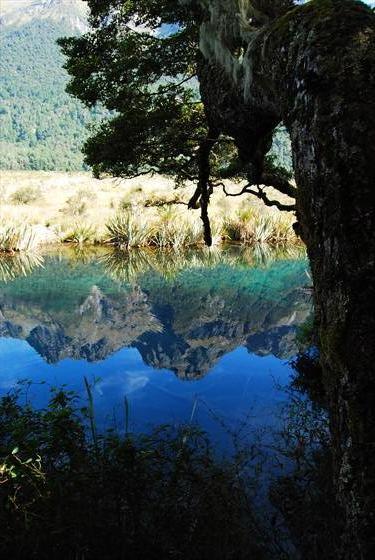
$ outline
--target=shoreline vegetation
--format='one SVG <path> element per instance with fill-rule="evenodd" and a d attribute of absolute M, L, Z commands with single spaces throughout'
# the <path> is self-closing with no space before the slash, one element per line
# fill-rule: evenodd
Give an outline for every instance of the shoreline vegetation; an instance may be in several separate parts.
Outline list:
<path fill-rule="evenodd" d="M 0 520 L 2 524 L 1 554 L 20 560 L 32 558 L 78 559 L 146 559 L 231 560 L 235 559 L 278 560 L 299 557 L 315 559 L 323 556 L 331 558 L 336 536 L 336 518 L 338 514 L 327 474 L 330 467 L 326 420 L 319 406 L 311 406 L 299 391 L 290 389 L 293 399 L 280 413 L 281 427 L 272 434 L 272 447 L 281 464 L 288 462 L 288 472 L 269 472 L 268 498 L 273 507 L 265 507 L 263 495 L 265 470 L 269 464 L 259 433 L 251 424 L 242 425 L 241 432 L 227 432 L 232 436 L 233 449 L 229 454 L 216 453 L 213 440 L 195 423 L 156 426 L 150 433 L 139 433 L 131 427 L 132 404 L 126 395 L 123 402 L 123 414 L 104 430 L 97 425 L 93 385 L 84 377 L 85 393 L 77 393 L 66 388 L 50 387 L 50 397 L 46 408 L 35 408 L 27 396 L 31 384 L 26 380 L 0 399 Z M 326 522 L 322 533 L 322 515 Z"/>
<path fill-rule="evenodd" d="M 187 209 L 187 203 L 193 190 L 193 185 L 175 190 L 173 181 L 159 176 L 148 176 L 129 180 L 109 179 L 97 180 L 87 173 L 30 172 L 2 171 L 0 181 L 0 253 L 32 252 L 44 245 L 67 243 L 82 245 L 111 245 L 124 250 L 141 247 L 183 249 L 203 246 L 202 224 L 197 211 Z M 292 227 L 295 217 L 265 207 L 256 198 L 228 197 L 219 191 L 213 194 L 210 212 L 214 244 L 237 243 L 249 245 L 264 244 L 272 246 L 301 244 Z M 230 184 L 230 192 L 240 191 L 240 184 Z"/>
<path fill-rule="evenodd" d="M 137 559 L 234 560 L 253 558 L 257 560 L 334 558 L 340 532 L 340 510 L 334 498 L 330 474 L 332 466 L 326 417 L 319 403 L 314 404 L 305 398 L 307 387 L 300 378 L 296 361 L 292 366 L 296 373 L 289 388 L 284 388 L 291 399 L 280 411 L 280 427 L 270 434 L 271 438 L 265 448 L 262 433 L 247 419 L 238 431 L 228 430 L 234 448 L 228 453 L 217 452 L 213 440 L 195 423 L 156 426 L 151 432 L 139 433 L 132 425 L 132 402 L 124 396 L 122 413 L 103 429 L 97 423 L 94 394 L 94 383 L 83 378 L 83 391 L 78 393 L 63 387 L 50 387 L 49 403 L 43 408 L 36 408 L 29 397 L 30 382 L 26 380 L 0 398 L 0 517 L 2 528 L 0 551 L 3 556 L 20 560 L 39 559 Z M 270 448 L 281 469 L 274 471 L 268 453 Z"/>
<path fill-rule="evenodd" d="M 245 472 L 251 459 L 251 453 L 241 454 L 233 461 L 218 457 L 208 436 L 196 425 L 160 426 L 148 434 L 137 434 L 130 430 L 130 403 L 125 396 L 123 416 L 113 428 L 101 433 L 96 422 L 92 387 L 85 377 L 87 397 L 83 402 L 75 392 L 51 388 L 50 400 L 46 409 L 36 409 L 29 403 L 21 404 L 19 390 L 0 398 L 0 494 L 2 533 L 0 550 L 4 556 L 20 560 L 34 558 L 77 559 L 172 559 L 201 560 L 211 558 L 221 560 L 253 558 L 265 560 L 273 557 L 274 548 L 252 505 L 252 486 L 247 484 Z"/>

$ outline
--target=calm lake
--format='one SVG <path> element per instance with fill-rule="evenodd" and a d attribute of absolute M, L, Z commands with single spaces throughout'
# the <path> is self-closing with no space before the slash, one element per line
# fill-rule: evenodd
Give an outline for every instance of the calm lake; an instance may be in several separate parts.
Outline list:
<path fill-rule="evenodd" d="M 124 423 L 124 399 L 128 398 L 131 429 L 142 431 L 162 423 L 198 422 L 219 442 L 225 442 L 225 430 L 236 430 L 248 417 L 255 426 L 273 425 L 277 420 L 280 408 L 287 398 L 282 388 L 288 383 L 291 373 L 288 361 L 297 351 L 295 336 L 298 326 L 306 320 L 311 309 L 307 260 L 296 252 L 231 247 L 221 250 L 205 250 L 183 253 L 136 251 L 126 254 L 102 249 L 81 251 L 67 248 L 38 257 L 1 259 L 0 267 L 0 395 L 13 389 L 20 380 L 32 381 L 21 397 L 38 406 L 46 405 L 51 387 L 64 385 L 85 397 L 84 376 L 92 383 L 97 420 L 102 427 L 116 426 L 121 429 Z"/>

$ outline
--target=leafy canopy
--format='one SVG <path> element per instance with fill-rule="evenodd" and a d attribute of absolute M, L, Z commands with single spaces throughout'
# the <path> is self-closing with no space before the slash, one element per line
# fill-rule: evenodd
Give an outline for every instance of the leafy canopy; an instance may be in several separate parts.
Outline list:
<path fill-rule="evenodd" d="M 86 160 L 98 175 L 104 173 L 128 177 L 153 170 L 164 174 L 177 176 L 179 180 L 191 178 L 197 173 L 195 154 L 201 140 L 207 133 L 203 107 L 200 101 L 195 77 L 198 36 L 198 30 L 188 10 L 177 6 L 175 1 L 145 1 L 91 0 L 90 32 L 79 38 L 66 38 L 59 41 L 63 51 L 69 57 L 66 67 L 72 77 L 68 90 L 89 106 L 102 103 L 115 115 L 100 126 L 85 145 Z"/>
<path fill-rule="evenodd" d="M 197 73 L 199 61 L 199 8 L 172 0 L 89 0 L 91 30 L 82 37 L 61 39 L 59 43 L 68 59 L 65 66 L 72 78 L 67 90 L 90 107 L 100 102 L 112 112 L 112 118 L 102 123 L 85 144 L 86 163 L 92 167 L 96 176 L 107 173 L 117 176 L 131 177 L 150 172 L 156 172 L 174 177 L 178 186 L 189 180 L 197 182 L 197 190 L 190 202 L 189 207 L 200 206 L 205 229 L 206 243 L 212 243 L 207 210 L 210 195 L 218 179 L 243 176 L 233 139 L 209 129 L 198 88 Z"/>

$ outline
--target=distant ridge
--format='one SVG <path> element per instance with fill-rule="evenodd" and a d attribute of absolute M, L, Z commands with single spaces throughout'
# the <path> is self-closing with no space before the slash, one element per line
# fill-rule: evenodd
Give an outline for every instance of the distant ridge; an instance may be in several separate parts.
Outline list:
<path fill-rule="evenodd" d="M 51 22 L 58 23 L 70 28 L 74 31 L 84 33 L 87 29 L 88 6 L 84 0 L 1 0 L 0 5 L 0 24 L 7 27 L 19 27 L 35 20 L 46 20 Z"/>

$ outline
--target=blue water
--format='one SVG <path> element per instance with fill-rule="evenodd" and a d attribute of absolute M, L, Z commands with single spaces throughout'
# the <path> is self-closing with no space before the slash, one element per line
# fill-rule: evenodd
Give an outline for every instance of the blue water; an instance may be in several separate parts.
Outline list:
<path fill-rule="evenodd" d="M 291 371 L 288 361 L 296 351 L 295 331 L 310 313 L 310 302 L 305 289 L 307 263 L 302 257 L 282 254 L 260 254 L 233 248 L 213 253 L 204 251 L 182 255 L 159 253 L 133 253 L 132 257 L 102 252 L 80 254 L 70 251 L 45 256 L 44 260 L 26 268 L 13 263 L 12 273 L 0 280 L 0 395 L 16 388 L 21 379 L 33 382 L 23 386 L 21 398 L 41 407 L 47 404 L 51 388 L 64 385 L 85 398 L 84 376 L 92 383 L 97 421 L 101 427 L 124 427 L 124 398 L 129 402 L 131 428 L 137 431 L 148 430 L 161 423 L 197 422 L 221 443 L 227 442 L 229 433 L 251 425 L 253 429 L 277 425 L 280 408 L 287 398 L 283 389 L 290 379 Z"/>

